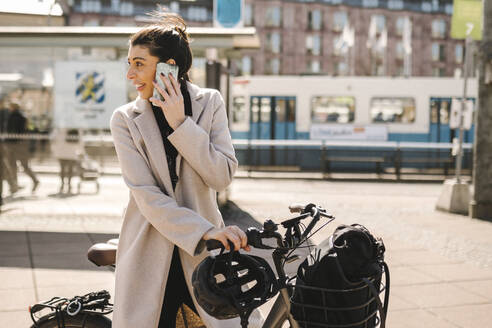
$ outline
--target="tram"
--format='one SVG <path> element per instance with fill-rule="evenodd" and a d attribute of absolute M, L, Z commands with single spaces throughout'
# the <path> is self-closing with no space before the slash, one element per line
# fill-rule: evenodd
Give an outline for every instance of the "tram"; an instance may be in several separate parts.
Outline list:
<path fill-rule="evenodd" d="M 450 143 L 457 134 L 455 130 L 449 127 L 451 104 L 452 100 L 460 101 L 463 94 L 463 79 L 451 78 L 432 78 L 428 77 L 412 78 L 362 77 L 296 76 L 253 76 L 249 77 L 236 77 L 232 82 L 231 110 L 230 114 L 231 132 L 233 139 L 307 139 L 430 142 Z M 468 97 L 475 102 L 478 86 L 476 79 L 468 79 Z M 464 133 L 464 143 L 473 142 L 473 127 Z"/>

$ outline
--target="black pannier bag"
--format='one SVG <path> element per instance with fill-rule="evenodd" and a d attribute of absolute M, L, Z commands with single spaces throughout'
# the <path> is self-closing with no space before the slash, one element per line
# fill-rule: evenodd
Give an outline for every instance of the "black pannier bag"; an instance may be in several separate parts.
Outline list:
<path fill-rule="evenodd" d="M 389 298 L 389 269 L 384 260 L 385 247 L 381 239 L 376 239 L 364 226 L 357 224 L 351 225 L 340 225 L 328 239 L 324 242 L 299 266 L 293 295 L 291 299 L 291 313 L 302 328 L 372 328 L 378 326 L 384 328 Z M 384 291 L 384 305 L 379 297 Z M 382 285 L 383 273 L 385 277 Z"/>

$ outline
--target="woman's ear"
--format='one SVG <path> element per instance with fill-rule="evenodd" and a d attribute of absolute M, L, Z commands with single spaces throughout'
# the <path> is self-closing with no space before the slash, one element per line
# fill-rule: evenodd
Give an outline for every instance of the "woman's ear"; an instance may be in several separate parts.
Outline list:
<path fill-rule="evenodd" d="M 176 63 L 174 59 L 171 58 L 167 60 L 166 63 L 172 65 L 176 65 Z"/>

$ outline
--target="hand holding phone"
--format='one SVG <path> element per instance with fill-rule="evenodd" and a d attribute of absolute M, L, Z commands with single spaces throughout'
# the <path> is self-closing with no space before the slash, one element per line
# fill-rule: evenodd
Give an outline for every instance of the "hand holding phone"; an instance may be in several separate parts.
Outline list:
<path fill-rule="evenodd" d="M 168 77 L 168 76 L 170 72 L 175 79 L 177 79 L 178 78 L 179 68 L 177 65 L 173 65 L 161 62 L 157 64 L 156 70 L 155 79 L 160 87 L 166 91 L 166 87 L 164 83 L 161 78 L 161 72 L 164 76 Z M 164 102 L 164 100 L 162 96 L 156 88 L 154 88 L 153 95 L 154 98 L 159 99 Z"/>

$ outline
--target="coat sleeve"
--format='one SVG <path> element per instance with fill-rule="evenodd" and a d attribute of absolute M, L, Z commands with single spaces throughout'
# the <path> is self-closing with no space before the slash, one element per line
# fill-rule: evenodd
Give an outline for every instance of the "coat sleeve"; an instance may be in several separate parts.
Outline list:
<path fill-rule="evenodd" d="M 146 159 L 136 145 L 130 133 L 127 122 L 123 113 L 117 111 L 112 115 L 110 126 L 117 155 L 120 163 L 123 179 L 130 190 L 142 215 L 167 239 L 193 256 L 199 254 L 203 248 L 202 236 L 215 226 L 211 223 L 194 211 L 185 207 L 180 207 L 173 198 L 165 194 L 158 185 L 154 177 L 151 169 Z"/>
<path fill-rule="evenodd" d="M 229 130 L 225 106 L 223 99 L 218 91 L 212 96 L 214 100 L 212 104 L 214 110 L 211 128 L 210 135 L 190 118 L 188 116 L 185 120 L 168 138 L 182 156 L 202 178 L 207 185 L 217 191 L 225 189 L 231 182 L 238 165 L 235 155 Z"/>

